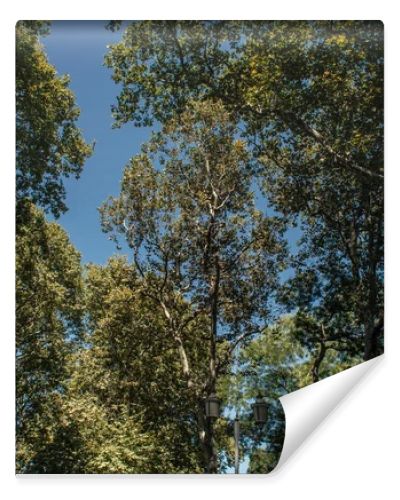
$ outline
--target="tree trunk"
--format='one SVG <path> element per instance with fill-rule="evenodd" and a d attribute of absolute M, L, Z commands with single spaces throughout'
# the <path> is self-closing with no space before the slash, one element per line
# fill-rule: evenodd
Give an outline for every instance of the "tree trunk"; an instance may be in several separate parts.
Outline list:
<path fill-rule="evenodd" d="M 368 360 L 374 358 L 379 354 L 378 343 L 379 339 L 383 333 L 384 325 L 383 313 L 375 325 L 373 323 L 368 325 L 367 326 L 365 336 L 365 343 L 364 360 Z"/>
<path fill-rule="evenodd" d="M 320 346 L 320 348 L 317 356 L 315 359 L 311 370 L 312 374 L 313 383 L 318 382 L 319 380 L 319 372 L 320 366 L 322 362 L 323 361 L 327 350 L 326 343 L 325 344 L 326 338 L 325 329 L 323 324 L 321 324 L 321 336 L 319 340 Z"/>
<path fill-rule="evenodd" d="M 368 303 L 365 318 L 365 339 L 364 360 L 372 359 L 378 355 L 378 342 L 380 334 L 383 333 L 383 314 L 377 320 L 378 312 L 378 306 L 377 302 L 378 298 L 378 286 L 376 274 L 376 265 L 375 242 L 372 230 L 370 228 L 369 239 L 369 261 L 368 280 L 367 284 L 368 288 Z"/>
<path fill-rule="evenodd" d="M 325 356 L 326 351 L 326 347 L 324 341 L 320 341 L 320 349 L 318 354 L 315 360 L 314 361 L 312 368 L 312 377 L 313 383 L 318 382 L 319 380 L 319 369 L 322 362 Z"/>

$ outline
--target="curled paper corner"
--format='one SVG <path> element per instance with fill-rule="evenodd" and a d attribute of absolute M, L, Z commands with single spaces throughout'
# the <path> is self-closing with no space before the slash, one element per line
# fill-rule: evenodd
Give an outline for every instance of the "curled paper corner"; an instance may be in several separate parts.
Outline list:
<path fill-rule="evenodd" d="M 285 437 L 282 451 L 278 462 L 271 474 L 277 473 L 303 443 L 371 370 L 377 366 L 382 360 L 384 355 L 377 357 L 322 380 L 279 398 L 285 414 Z"/>

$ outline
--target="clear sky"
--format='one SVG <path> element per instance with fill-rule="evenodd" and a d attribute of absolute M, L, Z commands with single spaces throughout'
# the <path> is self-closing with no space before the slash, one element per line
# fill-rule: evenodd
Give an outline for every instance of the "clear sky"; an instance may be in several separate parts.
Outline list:
<path fill-rule="evenodd" d="M 123 169 L 130 157 L 139 152 L 140 146 L 150 135 L 151 129 L 136 128 L 129 123 L 120 129 L 112 129 L 111 105 L 115 102 L 119 87 L 111 80 L 111 71 L 102 64 L 108 45 L 119 40 L 121 36 L 121 31 L 114 33 L 105 29 L 105 21 L 54 21 L 51 26 L 51 33 L 42 39 L 50 62 L 55 66 L 59 74 L 69 74 L 71 79 L 70 87 L 75 94 L 77 104 L 82 111 L 78 123 L 88 143 L 96 140 L 95 152 L 86 163 L 79 181 L 74 178 L 64 180 L 67 193 L 66 203 L 69 208 L 68 212 L 57 220 L 67 231 L 72 242 L 81 253 L 83 262 L 105 263 L 112 254 L 117 252 L 115 244 L 109 241 L 107 235 L 101 232 L 99 214 L 97 209 L 108 196 L 118 194 Z"/>

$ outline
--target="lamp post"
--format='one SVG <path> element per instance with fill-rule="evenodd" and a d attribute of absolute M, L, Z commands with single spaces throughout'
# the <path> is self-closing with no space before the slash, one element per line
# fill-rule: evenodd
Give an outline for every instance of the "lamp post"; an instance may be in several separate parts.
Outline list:
<path fill-rule="evenodd" d="M 263 397 L 259 394 L 256 399 L 255 403 L 253 405 L 253 413 L 255 422 L 261 427 L 267 422 L 267 404 Z M 205 409 L 206 417 L 212 420 L 219 418 L 220 414 L 220 401 L 216 394 L 212 393 L 205 399 Z M 239 452 L 240 430 L 240 421 L 237 414 L 234 421 L 235 456 L 235 474 L 239 474 Z"/>
<path fill-rule="evenodd" d="M 239 474 L 239 450 L 240 430 L 240 422 L 238 416 L 236 416 L 234 423 L 234 429 L 235 449 L 235 474 Z"/>

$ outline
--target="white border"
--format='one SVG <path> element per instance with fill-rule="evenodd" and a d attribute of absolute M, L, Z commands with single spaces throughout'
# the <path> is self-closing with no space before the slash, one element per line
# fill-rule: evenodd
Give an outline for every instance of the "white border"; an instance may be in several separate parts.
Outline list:
<path fill-rule="evenodd" d="M 1 422 L 1 485 L 3 498 L 36 500 L 82 498 L 110 499 L 114 497 L 137 498 L 211 499 L 224 497 L 230 500 L 262 497 L 277 498 L 337 499 L 364 498 L 397 498 L 400 489 L 398 485 L 399 415 L 398 400 L 399 370 L 399 337 L 396 326 L 400 293 L 396 293 L 400 282 L 399 269 L 399 158 L 399 73 L 398 54 L 400 29 L 393 2 L 336 0 L 331 2 L 299 0 L 282 2 L 254 0 L 221 2 L 215 0 L 185 1 L 116 2 L 71 0 L 65 2 L 21 0 L 12 2 L 3 2 L 0 31 L 2 52 L 1 70 L 1 158 L 0 207 L 2 218 L 0 253 L 2 287 L 0 340 Z M 13 217 L 14 195 L 14 26 L 17 19 L 50 19 L 283 19 L 379 19 L 385 22 L 386 104 L 386 353 L 384 360 L 374 371 L 315 433 L 279 473 L 271 476 L 207 477 L 175 476 L 137 477 L 35 477 L 15 479 L 13 458 L 14 450 L 14 323 L 13 319 L 14 299 L 14 224 Z"/>

